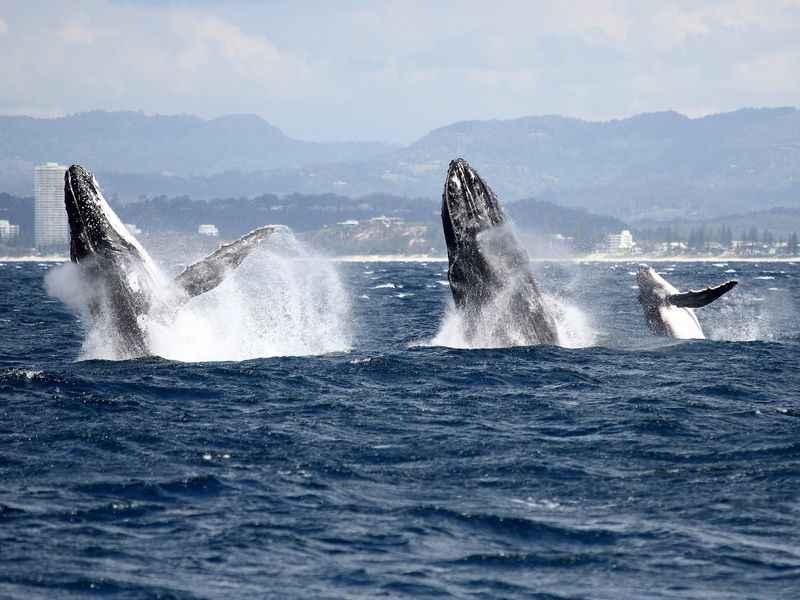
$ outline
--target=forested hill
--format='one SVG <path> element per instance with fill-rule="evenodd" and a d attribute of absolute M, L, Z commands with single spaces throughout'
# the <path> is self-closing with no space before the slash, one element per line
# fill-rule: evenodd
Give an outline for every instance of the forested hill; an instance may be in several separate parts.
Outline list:
<path fill-rule="evenodd" d="M 180 197 L 158 197 L 135 203 L 114 205 L 123 222 L 134 224 L 146 233 L 196 235 L 200 224 L 216 224 L 222 239 L 236 238 L 257 227 L 268 224 L 285 224 L 298 233 L 308 233 L 339 224 L 357 221 L 363 222 L 382 217 L 397 219 L 405 223 L 425 226 L 428 237 L 438 239 L 441 235 L 440 202 L 424 198 L 409 198 L 380 194 L 374 194 L 353 198 L 336 194 L 279 196 L 267 194 L 252 198 L 231 198 L 206 201 Z M 584 241 L 596 240 L 607 233 L 618 231 L 626 225 L 614 218 L 593 214 L 581 209 L 564 208 L 534 199 L 525 199 L 506 206 L 506 211 L 521 231 L 539 234 L 561 234 Z M 0 194 L 0 217 L 21 225 L 22 238 L 17 245 L 28 246 L 32 245 L 33 217 L 33 199 Z"/>
<path fill-rule="evenodd" d="M 792 108 L 739 111 L 694 119 L 672 112 L 647 114 L 606 122 L 590 122 L 556 116 L 532 117 L 502 121 L 477 121 L 457 123 L 434 131 L 407 148 L 359 164 L 317 166 L 300 170 L 292 185 L 310 192 L 334 187 L 335 181 L 352 193 L 379 190 L 400 194 L 429 195 L 439 194 L 449 160 L 460 156 L 467 159 L 505 200 L 534 196 L 561 205 L 571 205 L 633 221 L 645 218 L 687 218 L 699 219 L 778 206 L 800 207 L 800 111 Z M 275 175 L 275 189 L 288 181 L 286 174 Z"/>
<path fill-rule="evenodd" d="M 124 202 L 161 195 L 209 199 L 217 197 L 257 196 L 265 193 L 342 194 L 353 197 L 377 193 L 438 199 L 449 160 L 462 155 L 473 165 L 506 202 L 530 196 L 628 220 L 687 218 L 697 220 L 776 207 L 800 208 L 800 111 L 794 108 L 744 110 L 694 119 L 672 112 L 653 113 L 607 122 L 591 122 L 557 116 L 524 117 L 519 119 L 460 122 L 437 129 L 405 148 L 370 143 L 322 144 L 293 140 L 257 116 L 232 116 L 209 121 L 189 116 L 162 117 L 131 113 L 88 113 L 60 119 L 0 118 L 0 190 L 30 195 L 33 164 L 53 159 L 63 163 L 81 162 L 96 173 L 110 195 Z"/>
<path fill-rule="evenodd" d="M 287 196 L 263 195 L 255 198 L 221 199 L 206 202 L 185 198 L 157 198 L 118 207 L 121 218 L 147 231 L 171 231 L 193 233 L 201 223 L 215 223 L 224 237 L 237 237 L 258 226 L 271 223 L 285 224 L 298 232 L 310 231 L 345 221 L 370 219 L 383 216 L 402 219 L 407 222 L 425 224 L 435 229 L 441 228 L 440 202 L 422 198 L 409 198 L 375 194 L 354 198 L 334 194 L 316 195 L 294 195 Z M 525 199 L 507 206 L 507 212 L 520 229 L 540 233 L 560 233 L 571 236 L 578 234 L 589 237 L 619 230 L 625 226 L 620 220 L 590 213 L 584 210 L 565 208 L 533 199 Z"/>

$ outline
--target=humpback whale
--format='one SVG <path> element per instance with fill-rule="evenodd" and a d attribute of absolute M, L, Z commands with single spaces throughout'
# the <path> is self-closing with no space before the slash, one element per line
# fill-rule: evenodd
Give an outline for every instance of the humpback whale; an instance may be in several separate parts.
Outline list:
<path fill-rule="evenodd" d="M 142 245 L 130 233 L 106 201 L 94 176 L 80 165 L 73 165 L 65 172 L 65 201 L 70 233 L 70 260 L 79 267 L 86 293 L 89 315 L 93 321 L 102 322 L 118 356 L 128 358 L 148 355 L 147 319 L 169 321 L 186 301 L 219 285 L 230 270 L 234 269 L 267 237 L 279 230 L 285 230 L 284 226 L 267 226 L 254 230 L 238 240 L 223 246 L 204 259 L 188 267 L 172 281 L 166 280 Z"/>
<path fill-rule="evenodd" d="M 455 305 L 464 317 L 465 337 L 469 340 L 488 325 L 490 338 L 503 345 L 557 344 L 559 340 L 555 322 L 538 289 L 530 268 L 529 256 L 517 239 L 506 219 L 495 194 L 473 168 L 464 159 L 460 158 L 450 162 L 444 187 L 441 212 L 444 235 L 448 252 L 448 278 Z"/>
<path fill-rule="evenodd" d="M 695 291 L 681 292 L 659 275 L 652 267 L 640 267 L 636 276 L 639 289 L 639 301 L 643 308 L 646 321 L 653 334 L 681 339 L 705 339 L 700 323 L 693 309 L 702 307 L 714 301 L 737 285 L 737 281 L 730 280 L 718 286 Z"/>

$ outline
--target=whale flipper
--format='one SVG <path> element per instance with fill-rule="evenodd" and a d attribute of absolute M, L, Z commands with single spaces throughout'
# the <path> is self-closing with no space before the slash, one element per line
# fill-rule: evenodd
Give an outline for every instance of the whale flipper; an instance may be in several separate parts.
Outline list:
<path fill-rule="evenodd" d="M 709 304 L 735 287 L 739 283 L 735 280 L 731 280 L 715 287 L 708 287 L 702 290 L 692 290 L 682 293 L 670 295 L 667 300 L 672 305 L 683 308 L 699 308 Z"/>
<path fill-rule="evenodd" d="M 236 241 L 222 245 L 214 252 L 205 258 L 189 266 L 175 278 L 174 282 L 185 292 L 189 298 L 205 293 L 215 288 L 222 282 L 229 271 L 237 268 L 250 253 L 257 248 L 264 239 L 278 232 L 288 230 L 284 225 L 269 225 L 251 231 Z"/>

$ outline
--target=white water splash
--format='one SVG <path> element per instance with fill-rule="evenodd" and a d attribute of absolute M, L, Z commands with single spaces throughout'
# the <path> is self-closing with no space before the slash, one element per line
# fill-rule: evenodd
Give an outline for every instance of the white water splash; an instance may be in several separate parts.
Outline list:
<path fill-rule="evenodd" d="M 351 344 L 350 301 L 333 262 L 321 260 L 308 251 L 288 232 L 281 239 L 256 250 L 214 290 L 191 299 L 174 314 L 167 316 L 152 311 L 140 319 L 152 354 L 171 359 L 189 362 L 204 361 L 235 361 L 265 357 L 321 354 L 349 350 Z M 119 359 L 113 344 L 114 331 L 104 310 L 92 317 L 89 313 L 88 285 L 77 265 L 68 263 L 47 275 L 48 291 L 79 313 L 88 327 L 80 358 Z"/>
<path fill-rule="evenodd" d="M 468 327 L 464 314 L 450 301 L 438 333 L 428 342 L 421 345 L 429 346 L 441 346 L 464 349 L 497 348 L 529 345 L 527 339 L 521 330 L 514 326 L 514 318 L 506 303 L 504 304 L 505 295 L 501 292 L 490 305 L 484 308 L 469 336 L 467 334 Z M 593 346 L 596 341 L 596 332 L 587 313 L 574 304 L 561 298 L 544 295 L 544 302 L 555 321 L 560 346 L 567 348 L 579 348 Z"/>
<path fill-rule="evenodd" d="M 534 293 L 528 283 L 530 263 L 526 268 L 520 268 L 520 260 L 528 261 L 528 254 L 521 249 L 513 224 L 507 223 L 480 232 L 476 237 L 481 255 L 498 281 L 504 282 L 500 289 L 492 291 L 491 299 L 481 307 L 479 313 L 466 316 L 450 302 L 439 331 L 428 344 L 460 348 L 494 348 L 530 345 L 530 334 L 525 322 L 521 321 L 519 304 L 522 299 L 532 304 L 521 311 L 530 310 L 535 313 L 542 309 L 534 304 L 538 299 L 521 295 Z M 572 348 L 585 347 L 595 344 L 596 335 L 587 315 L 574 304 L 560 297 L 544 294 L 541 301 L 555 322 L 559 346 Z"/>
<path fill-rule="evenodd" d="M 95 285 L 78 265 L 68 262 L 48 272 L 45 277 L 45 288 L 49 296 L 57 298 L 79 316 L 80 320 L 86 328 L 86 336 L 83 342 L 79 359 L 83 360 L 90 359 L 116 360 L 120 359 L 114 346 L 116 332 L 111 321 L 111 313 L 108 309 L 108 300 L 105 296 L 103 287 Z M 91 305 L 100 306 L 98 310 L 91 311 Z"/>
<path fill-rule="evenodd" d="M 756 293 L 737 290 L 735 297 L 726 298 L 719 306 L 713 305 L 716 310 L 706 309 L 700 316 L 708 338 L 720 341 L 773 341 L 781 338 L 782 332 L 780 322 L 785 316 L 785 310 L 794 310 L 784 300 L 774 294 L 767 298 Z"/>
<path fill-rule="evenodd" d="M 597 338 L 597 332 L 588 313 L 572 302 L 563 298 L 545 296 L 545 300 L 551 310 L 556 323 L 560 346 L 567 348 L 583 348 L 595 345 Z"/>
<path fill-rule="evenodd" d="M 153 327 L 151 338 L 153 352 L 167 358 L 188 361 L 241 360 L 260 357 L 310 355 L 349 350 L 351 342 L 349 319 L 349 299 L 333 263 L 319 260 L 305 251 L 293 237 L 289 248 L 256 251 L 216 289 L 192 299 L 178 314 L 174 322 L 167 327 Z"/>

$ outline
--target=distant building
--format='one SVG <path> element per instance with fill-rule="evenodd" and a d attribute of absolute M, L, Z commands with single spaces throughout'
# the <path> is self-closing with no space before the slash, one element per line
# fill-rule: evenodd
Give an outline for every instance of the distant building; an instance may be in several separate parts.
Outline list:
<path fill-rule="evenodd" d="M 629 230 L 622 230 L 620 233 L 607 235 L 604 247 L 604 251 L 610 254 L 630 254 L 633 250 L 635 243 L 632 235 Z"/>
<path fill-rule="evenodd" d="M 69 233 L 67 216 L 64 203 L 64 174 L 68 168 L 53 162 L 34 167 L 34 191 L 35 195 L 34 236 L 36 247 L 41 248 L 59 245 L 66 245 L 69 241 Z"/>
<path fill-rule="evenodd" d="M 0 219 L 0 240 L 11 240 L 17 238 L 19 235 L 19 225 L 11 224 L 8 220 Z"/>
<path fill-rule="evenodd" d="M 684 242 L 675 241 L 671 242 L 664 242 L 661 246 L 661 253 L 670 255 L 681 254 L 685 254 L 688 250 L 688 244 Z"/>
<path fill-rule="evenodd" d="M 219 237 L 219 231 L 216 225 L 212 224 L 201 224 L 198 228 L 198 234 L 207 236 L 212 237 Z"/>
<path fill-rule="evenodd" d="M 368 220 L 372 223 L 381 224 L 388 228 L 394 225 L 401 225 L 405 222 L 402 218 L 394 217 L 387 217 L 383 215 L 375 217 Z"/>

